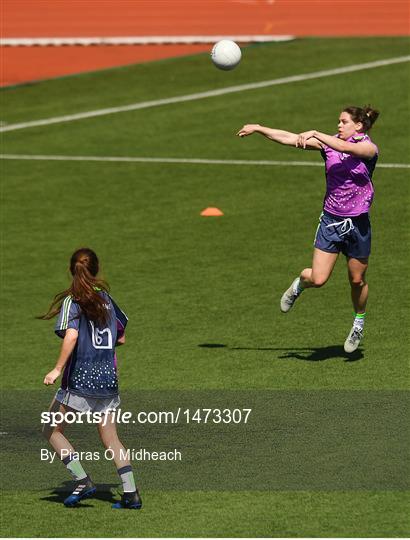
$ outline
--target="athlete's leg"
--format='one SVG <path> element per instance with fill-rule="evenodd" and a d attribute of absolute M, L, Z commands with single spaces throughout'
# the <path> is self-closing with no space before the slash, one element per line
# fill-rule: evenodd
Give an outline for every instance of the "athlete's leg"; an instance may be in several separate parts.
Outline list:
<path fill-rule="evenodd" d="M 142 501 L 140 495 L 136 486 L 132 468 L 130 461 L 127 457 L 126 451 L 118 437 L 116 426 L 111 413 L 98 424 L 98 429 L 101 440 L 106 448 L 112 451 L 118 474 L 121 480 L 123 488 L 123 494 L 119 502 L 113 504 L 113 508 L 122 509 L 126 508 L 131 509 L 140 509 L 142 505 Z"/>
<path fill-rule="evenodd" d="M 126 451 L 118 437 L 116 423 L 113 419 L 112 413 L 108 413 L 107 416 L 103 414 L 103 419 L 98 425 L 98 431 L 101 440 L 106 449 L 112 449 L 114 461 L 118 469 L 131 465 L 130 460 L 126 458 Z"/>
<path fill-rule="evenodd" d="M 355 316 L 353 325 L 346 339 L 344 346 L 344 350 L 348 353 L 354 352 L 358 347 L 363 337 L 365 311 L 368 295 L 368 284 L 366 283 L 365 276 L 368 265 L 368 258 L 358 259 L 351 257 L 347 259 L 349 281 L 351 286 L 351 295 Z"/>
<path fill-rule="evenodd" d="M 351 257 L 347 259 L 348 271 L 348 275 L 351 288 L 351 295 L 354 311 L 360 314 L 366 312 L 366 305 L 368 297 L 368 285 L 365 279 L 365 275 L 368 267 L 368 259 L 356 259 Z"/>
<path fill-rule="evenodd" d="M 69 507 L 76 506 L 79 501 L 85 498 L 89 498 L 95 494 L 96 488 L 90 479 L 77 458 L 73 447 L 64 435 L 64 431 L 67 424 L 64 420 L 55 426 L 46 423 L 43 428 L 43 434 L 57 453 L 69 472 L 77 483 L 72 493 L 64 500 L 64 504 Z M 62 404 L 54 399 L 50 406 L 49 411 L 53 413 L 61 413 L 62 415 L 68 412 L 76 412 L 75 410 Z"/>
<path fill-rule="evenodd" d="M 61 458 L 61 450 L 67 450 L 66 454 L 75 452 L 73 447 L 64 435 L 64 431 L 67 424 L 64 420 L 60 424 L 60 421 L 56 426 L 52 426 L 49 424 L 44 424 L 43 429 L 43 434 L 60 457 Z M 54 413 L 59 413 L 64 414 L 69 411 L 73 411 L 73 410 L 63 405 L 55 399 L 54 399 L 50 405 L 49 412 Z"/>
<path fill-rule="evenodd" d="M 302 289 L 314 287 L 317 288 L 322 287 L 328 280 L 332 272 L 338 257 L 338 253 L 329 253 L 314 247 L 314 249 L 312 264 L 312 268 L 305 268 L 300 275 L 300 284 Z"/>
<path fill-rule="evenodd" d="M 307 268 L 302 271 L 299 277 L 294 280 L 291 285 L 282 296 L 280 306 L 282 312 L 287 313 L 293 306 L 296 300 L 304 289 L 314 287 L 318 288 L 324 285 L 329 278 L 335 265 L 339 253 L 331 253 L 325 252 L 315 247 L 313 255 L 312 268 Z"/>

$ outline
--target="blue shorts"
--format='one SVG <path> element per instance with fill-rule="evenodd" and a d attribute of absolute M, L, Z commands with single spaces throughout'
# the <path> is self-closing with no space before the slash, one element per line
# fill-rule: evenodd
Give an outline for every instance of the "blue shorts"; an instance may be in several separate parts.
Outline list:
<path fill-rule="evenodd" d="M 320 217 L 318 226 L 314 242 L 314 246 L 323 251 L 331 253 L 337 253 L 342 252 L 345 256 L 360 259 L 365 259 L 369 257 L 371 249 L 371 227 L 368 213 L 353 217 L 345 217 L 333 215 L 324 210 Z"/>

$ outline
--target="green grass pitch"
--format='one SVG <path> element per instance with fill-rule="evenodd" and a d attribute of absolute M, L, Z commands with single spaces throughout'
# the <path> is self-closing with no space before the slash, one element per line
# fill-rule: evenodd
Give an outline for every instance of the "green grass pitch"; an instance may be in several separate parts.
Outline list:
<path fill-rule="evenodd" d="M 278 312 L 280 296 L 300 270 L 310 264 L 312 244 L 324 191 L 324 172 L 320 167 L 193 164 L 1 160 L 2 264 L 1 273 L 2 387 L 1 463 L 5 466 L 2 481 L 2 536 L 158 536 L 402 537 L 410 535 L 408 515 L 409 488 L 394 475 L 382 485 L 361 482 L 342 488 L 333 475 L 346 464 L 346 455 L 330 445 L 340 426 L 352 424 L 355 436 L 361 438 L 355 403 L 347 414 L 332 410 L 326 434 L 314 431 L 322 465 L 332 473 L 321 488 L 315 488 L 310 469 L 304 467 L 303 439 L 293 465 L 301 481 L 291 490 L 285 480 L 275 489 L 257 484 L 242 467 L 235 487 L 167 484 L 167 466 L 153 484 L 143 462 L 134 466 L 145 504 L 140 513 L 112 512 L 109 504 L 117 480 L 112 465 L 105 464 L 96 483 L 111 482 L 105 492 L 72 511 L 64 508 L 57 488 L 69 480 L 63 467 L 39 463 L 40 413 L 47 408 L 54 391 L 42 386 L 43 376 L 54 364 L 60 343 L 53 335 L 52 325 L 33 318 L 44 311 L 54 294 L 68 285 L 67 259 L 76 248 L 87 244 L 98 252 L 114 297 L 130 317 L 127 343 L 119 352 L 120 386 L 124 393 L 161 392 L 247 396 L 294 392 L 326 400 L 346 393 L 366 392 L 370 401 L 386 392 L 381 415 L 397 410 L 409 386 L 408 346 L 409 328 L 409 169 L 377 168 L 374 177 L 376 195 L 372 210 L 373 248 L 368 278 L 370 290 L 365 340 L 351 362 L 341 349 L 353 318 L 344 260 L 340 259 L 329 283 L 320 291 L 307 291 L 287 317 Z M 6 132 L 2 136 L 2 153 L 78 156 L 123 156 L 252 160 L 321 161 L 320 154 L 278 146 L 256 135 L 242 141 L 233 135 L 245 123 L 255 122 L 296 132 L 314 129 L 334 134 L 341 107 L 370 103 L 382 113 L 371 134 L 381 151 L 380 163 L 409 164 L 408 63 L 379 68 L 71 122 Z M 2 90 L 2 123 L 10 124 L 163 98 L 407 55 L 409 38 L 357 39 L 306 39 L 244 48 L 241 66 L 229 73 L 217 71 L 206 54 L 127 67 Z M 399 471 L 406 452 L 402 430 L 388 440 L 375 422 L 370 437 L 361 439 L 362 456 L 374 445 L 374 469 Z M 283 417 L 283 443 L 301 427 L 289 410 Z M 217 206 L 226 214 L 220 218 L 200 218 L 199 211 L 208 206 Z M 254 447 L 255 464 L 263 471 L 269 455 Z M 361 420 L 376 422 L 362 399 Z M 246 444 L 259 435 L 241 427 Z M 24 419 L 27 407 L 33 418 L 32 426 Z M 302 424 L 304 437 L 309 440 L 309 424 Z M 209 466 L 212 471 L 221 456 L 215 455 Z M 356 449 L 353 437 L 345 448 Z M 44 474 L 44 486 L 36 480 Z M 206 479 L 204 463 L 199 470 Z"/>

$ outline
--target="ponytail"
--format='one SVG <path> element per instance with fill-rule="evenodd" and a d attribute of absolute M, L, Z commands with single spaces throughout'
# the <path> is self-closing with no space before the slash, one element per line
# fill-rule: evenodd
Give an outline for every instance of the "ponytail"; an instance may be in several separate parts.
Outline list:
<path fill-rule="evenodd" d="M 75 263 L 74 268 L 73 281 L 71 287 L 72 295 L 75 302 L 79 304 L 86 318 L 102 326 L 108 321 L 108 312 L 106 306 L 106 301 L 99 293 L 100 290 L 107 290 L 108 286 L 103 282 L 91 274 L 84 261 L 80 260 Z"/>
<path fill-rule="evenodd" d="M 99 291 L 109 292 L 109 286 L 105 281 L 96 277 L 99 270 L 99 264 L 97 256 L 90 248 L 81 248 L 72 255 L 70 262 L 70 271 L 73 277 L 72 283 L 70 287 L 56 295 L 46 314 L 39 317 L 41 319 L 50 319 L 59 313 L 65 297 L 71 296 L 76 303 L 78 303 L 86 318 L 94 322 L 99 326 L 104 326 L 107 322 L 109 318 L 109 313 L 106 306 L 106 301 Z"/>
<path fill-rule="evenodd" d="M 364 109 L 363 109 L 366 115 L 369 119 L 370 125 L 368 129 L 369 131 L 377 119 L 380 113 L 377 110 L 373 109 L 369 106 L 365 106 Z"/>

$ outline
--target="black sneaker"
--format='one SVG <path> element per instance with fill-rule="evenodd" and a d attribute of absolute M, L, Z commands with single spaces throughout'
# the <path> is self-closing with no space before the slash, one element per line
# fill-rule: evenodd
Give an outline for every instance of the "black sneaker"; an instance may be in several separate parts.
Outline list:
<path fill-rule="evenodd" d="M 68 507 L 72 507 L 77 505 L 79 501 L 83 499 L 92 497 L 96 492 L 96 487 L 88 476 L 80 481 L 79 480 L 74 490 L 71 495 L 64 500 L 64 505 Z"/>
<path fill-rule="evenodd" d="M 121 501 L 117 502 L 112 505 L 112 508 L 117 509 L 140 509 L 142 506 L 142 501 L 137 488 L 135 492 L 131 492 L 123 493 L 121 497 Z"/>

